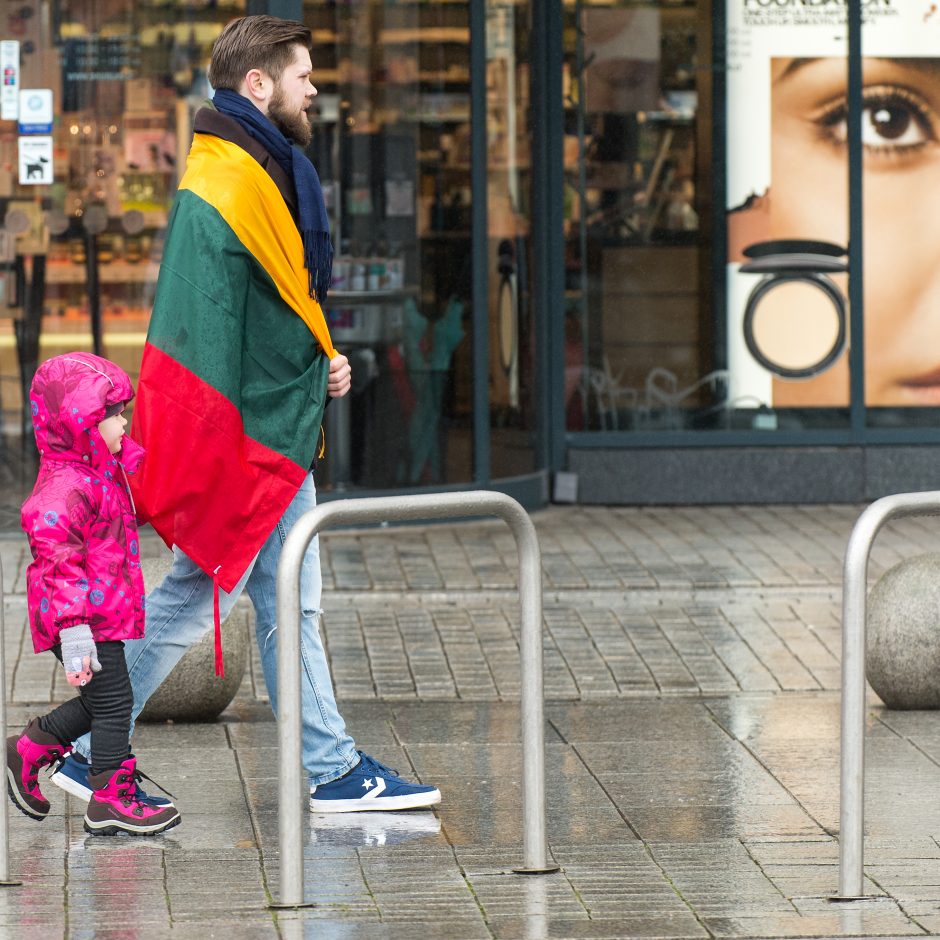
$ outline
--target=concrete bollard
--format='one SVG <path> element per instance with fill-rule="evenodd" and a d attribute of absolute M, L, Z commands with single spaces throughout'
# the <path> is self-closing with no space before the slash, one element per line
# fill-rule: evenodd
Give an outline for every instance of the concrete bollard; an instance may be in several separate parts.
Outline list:
<path fill-rule="evenodd" d="M 211 625 L 203 638 L 187 650 L 170 674 L 148 701 L 139 717 L 142 722 L 177 721 L 211 721 L 217 718 L 232 701 L 242 682 L 248 661 L 248 634 L 244 614 L 238 604 L 222 626 L 222 633 L 225 676 L 221 678 L 215 676 L 214 637 Z M 147 593 L 159 583 L 170 569 L 173 555 L 165 550 L 158 557 L 145 559 L 141 562 Z"/>
<path fill-rule="evenodd" d="M 888 708 L 896 709 L 940 709 L 940 554 L 926 554 L 905 560 L 884 573 L 871 590 L 868 601 L 866 673 L 869 683 Z"/>

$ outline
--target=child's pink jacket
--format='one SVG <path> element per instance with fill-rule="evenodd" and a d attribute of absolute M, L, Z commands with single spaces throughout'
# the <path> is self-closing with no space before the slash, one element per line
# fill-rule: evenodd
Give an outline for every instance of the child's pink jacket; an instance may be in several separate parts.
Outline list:
<path fill-rule="evenodd" d="M 59 630 L 87 622 L 96 640 L 112 641 L 139 638 L 144 635 L 144 587 L 141 569 L 137 521 L 125 474 L 136 470 L 143 456 L 143 448 L 125 436 L 120 454 L 112 455 L 97 428 L 109 406 L 133 398 L 132 384 L 125 372 L 109 361 L 85 352 L 74 352 L 49 359 L 38 368 L 30 389 L 32 418 L 40 460 L 38 477 L 32 493 L 22 506 L 21 521 L 34 557 L 26 572 L 29 619 L 35 652 L 47 650 L 59 642 Z"/>

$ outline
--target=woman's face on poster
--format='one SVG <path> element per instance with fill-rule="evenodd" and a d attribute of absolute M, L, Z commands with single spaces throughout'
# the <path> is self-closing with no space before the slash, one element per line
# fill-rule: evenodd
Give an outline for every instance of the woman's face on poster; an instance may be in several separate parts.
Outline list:
<path fill-rule="evenodd" d="M 867 404 L 875 406 L 940 405 L 940 59 L 867 59 L 863 61 L 862 115 L 865 309 L 865 383 Z M 772 128 L 769 238 L 819 239 L 848 245 L 847 61 L 843 58 L 772 59 Z M 847 355 L 826 373 L 804 382 L 774 381 L 774 403 L 780 405 L 843 405 L 848 403 Z"/>

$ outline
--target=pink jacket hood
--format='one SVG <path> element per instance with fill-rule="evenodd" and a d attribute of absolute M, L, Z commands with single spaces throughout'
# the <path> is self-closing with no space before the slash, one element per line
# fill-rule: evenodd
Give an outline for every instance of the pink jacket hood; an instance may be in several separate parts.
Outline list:
<path fill-rule="evenodd" d="M 97 428 L 111 405 L 130 401 L 134 395 L 132 384 L 125 371 L 108 360 L 86 352 L 71 352 L 50 359 L 41 364 L 34 377 L 30 391 L 31 412 L 37 446 L 41 456 L 63 461 L 74 461 L 90 467 L 101 467 L 111 456 Z M 120 459 L 126 473 L 136 472 L 144 450 L 125 436 Z"/>

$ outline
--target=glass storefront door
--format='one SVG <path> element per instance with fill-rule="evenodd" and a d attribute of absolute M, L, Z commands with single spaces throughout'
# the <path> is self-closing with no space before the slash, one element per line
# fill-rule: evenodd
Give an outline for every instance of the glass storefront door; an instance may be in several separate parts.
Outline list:
<path fill-rule="evenodd" d="M 307 3 L 303 14 L 314 35 L 313 79 L 319 91 L 312 154 L 329 197 L 336 258 L 327 316 L 336 347 L 351 358 L 354 390 L 348 400 L 332 402 L 327 412 L 327 455 L 322 473 L 324 487 L 402 488 L 471 482 L 473 475 L 472 432 L 470 77 L 469 3 L 407 2 Z"/>
<path fill-rule="evenodd" d="M 707 260 L 703 255 L 702 218 L 710 206 L 709 170 L 701 160 L 701 137 L 710 117 L 707 96 L 699 95 L 699 4 L 694 1 L 649 3 L 566 0 L 563 73 L 565 197 L 564 409 L 566 430 L 669 429 L 707 425 L 726 396 L 727 378 L 715 345 Z"/>

